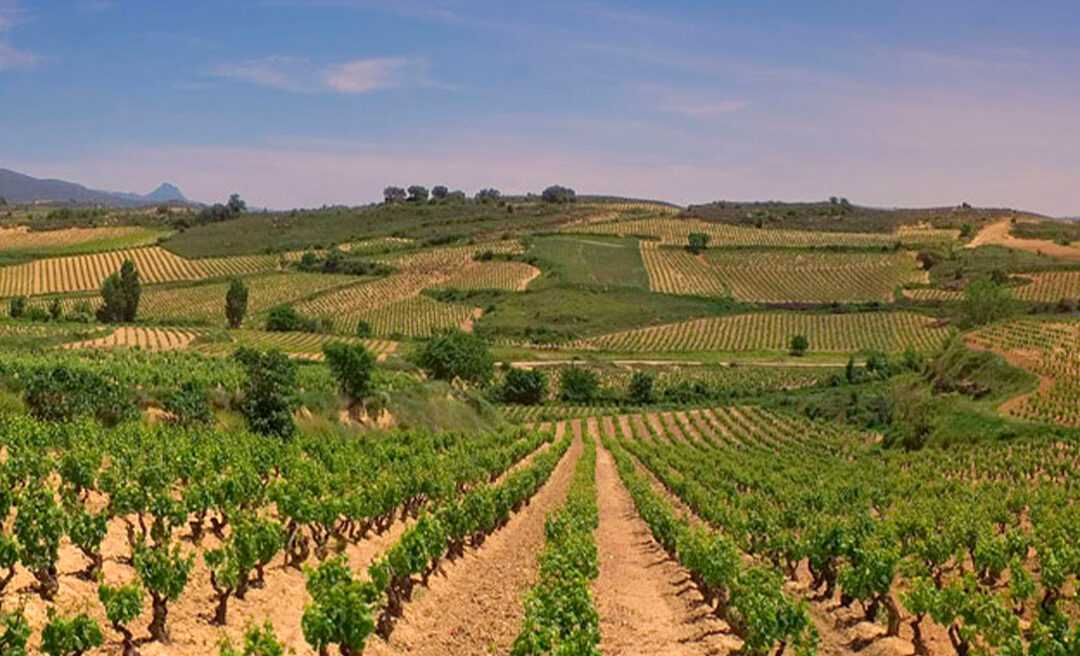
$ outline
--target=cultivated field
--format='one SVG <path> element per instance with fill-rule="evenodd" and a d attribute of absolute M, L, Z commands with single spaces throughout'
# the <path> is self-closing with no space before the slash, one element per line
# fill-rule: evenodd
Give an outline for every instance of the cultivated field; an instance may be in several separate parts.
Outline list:
<path fill-rule="evenodd" d="M 22 226 L 11 228 L 0 228 L 0 252 L 9 251 L 17 251 L 33 253 L 86 252 L 133 248 L 150 245 L 170 233 L 160 230 L 153 230 L 135 226 L 126 226 L 83 228 L 69 228 L 50 230 L 32 230 Z"/>
<path fill-rule="evenodd" d="M 821 314 L 782 312 L 760 313 L 700 319 L 680 323 L 645 328 L 585 339 L 577 343 L 578 347 L 611 351 L 644 352 L 705 351 L 787 351 L 793 336 L 802 335 L 808 338 L 810 352 L 847 353 L 863 350 L 900 351 L 910 346 L 919 350 L 936 349 L 950 333 L 950 328 L 938 327 L 930 317 L 909 313 L 875 313 Z"/>

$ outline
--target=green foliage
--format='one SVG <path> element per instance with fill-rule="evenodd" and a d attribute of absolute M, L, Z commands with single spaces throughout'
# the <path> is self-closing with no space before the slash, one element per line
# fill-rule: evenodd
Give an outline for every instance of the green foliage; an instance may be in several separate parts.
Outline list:
<path fill-rule="evenodd" d="M 48 622 L 42 631 L 41 651 L 48 656 L 80 656 L 87 651 L 103 644 L 103 636 L 96 622 L 91 619 L 85 614 L 80 614 L 71 619 L 66 619 L 57 615 L 54 610 L 50 609 Z"/>
<path fill-rule="evenodd" d="M 688 234 L 688 241 L 687 250 L 694 254 L 699 254 L 707 249 L 711 237 L 709 233 L 693 232 Z"/>
<path fill-rule="evenodd" d="M 649 373 L 642 371 L 635 371 L 628 386 L 627 395 L 628 402 L 634 405 L 647 405 L 653 402 L 653 397 L 654 377 Z"/>
<path fill-rule="evenodd" d="M 299 408 L 298 389 L 298 378 L 296 365 L 284 353 L 275 350 L 264 352 L 247 348 L 239 348 L 233 357 L 245 366 L 247 376 L 243 389 L 239 409 L 246 419 L 251 430 L 257 433 L 285 438 L 292 438 L 297 431 L 292 414 Z"/>
<path fill-rule="evenodd" d="M 205 386 L 193 381 L 186 381 L 181 386 L 166 397 L 162 407 L 169 415 L 169 421 L 184 426 L 208 426 L 214 423 L 214 413 L 209 401 L 209 391 Z"/>
<path fill-rule="evenodd" d="M 408 194 L 407 202 L 426 202 L 429 197 L 429 192 L 427 188 L 421 185 L 412 185 L 407 188 Z"/>
<path fill-rule="evenodd" d="M 167 544 L 149 548 L 145 543 L 140 542 L 134 547 L 132 564 L 142 586 L 151 596 L 153 613 L 152 620 L 148 630 L 152 639 L 161 642 L 166 641 L 168 636 L 167 627 L 168 604 L 176 600 L 187 585 L 194 562 L 194 555 L 183 556 L 179 545 L 175 545 L 170 549 Z"/>
<path fill-rule="evenodd" d="M 25 313 L 27 306 L 27 298 L 24 296 L 18 296 L 11 299 L 9 303 L 9 316 L 12 318 L 21 318 Z"/>
<path fill-rule="evenodd" d="M 337 380 L 342 393 L 354 400 L 362 399 L 371 389 L 375 358 L 363 344 L 351 344 L 336 342 L 331 342 L 324 345 L 323 350 L 326 362 Z"/>
<path fill-rule="evenodd" d="M 282 656 L 286 653 L 284 646 L 277 638 L 272 625 L 268 619 L 262 627 L 252 626 L 245 632 L 243 650 L 236 650 L 230 645 L 227 640 L 223 643 L 219 652 L 220 656 Z"/>
<path fill-rule="evenodd" d="M 282 304 L 271 309 L 266 320 L 265 329 L 272 332 L 319 332 L 320 326 L 315 320 L 304 316 L 300 313 L 290 304 Z"/>
<path fill-rule="evenodd" d="M 415 356 L 416 364 L 426 371 L 430 376 L 436 379 L 450 381 L 457 379 L 477 385 L 486 385 L 490 380 L 494 372 L 494 359 L 485 342 L 476 335 L 459 330 L 453 329 L 436 335 L 422 345 Z"/>
<path fill-rule="evenodd" d="M 241 326 L 247 312 L 249 291 L 247 286 L 243 280 L 236 278 L 231 281 L 227 292 L 225 312 L 229 328 L 237 329 Z"/>
<path fill-rule="evenodd" d="M 63 308 L 60 300 L 58 297 L 50 300 L 47 311 L 50 319 L 54 321 L 59 321 L 63 316 Z"/>
<path fill-rule="evenodd" d="M 559 386 L 559 398 L 563 401 L 583 405 L 588 405 L 597 397 L 599 390 L 599 379 L 595 371 L 587 367 L 575 366 L 567 366 L 560 369 Z"/>
<path fill-rule="evenodd" d="M 803 335 L 796 335 L 791 338 L 789 352 L 790 350 L 791 355 L 798 357 L 805 355 L 809 347 L 809 340 Z"/>
<path fill-rule="evenodd" d="M 1017 310 L 1017 303 L 1005 287 L 990 280 L 979 280 L 967 286 L 964 292 L 964 299 L 960 305 L 960 323 L 965 328 L 982 325 L 1005 319 L 1013 315 Z"/>
<path fill-rule="evenodd" d="M 114 630 L 122 635 L 123 656 L 136 656 L 137 653 L 132 632 L 127 626 L 142 613 L 145 596 L 144 592 L 137 582 L 131 582 L 120 586 L 112 586 L 101 584 L 98 589 L 98 597 L 106 612 L 106 616 Z"/>
<path fill-rule="evenodd" d="M 308 571 L 307 590 L 314 601 L 305 608 L 301 623 L 305 639 L 312 648 L 321 652 L 331 645 L 338 645 L 343 655 L 361 654 L 368 637 L 375 629 L 371 606 L 378 597 L 374 585 L 355 580 L 346 560 L 340 557 L 323 562 L 318 568 Z"/>
<path fill-rule="evenodd" d="M 102 304 L 97 311 L 98 320 L 107 323 L 130 323 L 136 320 L 141 294 L 141 286 L 140 275 L 133 261 L 125 260 L 122 265 L 119 274 L 111 274 L 103 283 L 101 290 Z"/>
<path fill-rule="evenodd" d="M 574 190 L 570 188 L 557 185 L 553 185 L 544 189 L 541 194 L 541 199 L 547 203 L 554 203 L 559 204 L 572 202 L 576 200 L 576 194 Z"/>
<path fill-rule="evenodd" d="M 13 613 L 0 613 L 0 627 L 3 631 L 0 635 L 0 656 L 27 656 L 28 652 L 26 648 L 32 630 L 21 610 Z"/>
<path fill-rule="evenodd" d="M 502 385 L 500 396 L 504 402 L 525 405 L 539 405 L 546 401 L 548 394 L 548 382 L 547 375 L 538 368 L 528 369 L 520 369 L 511 367 L 506 373 Z"/>
<path fill-rule="evenodd" d="M 370 338 L 373 334 L 373 329 L 370 323 L 364 320 L 358 320 L 356 331 L 356 336 L 363 339 L 366 338 Z"/>
<path fill-rule="evenodd" d="M 71 420 L 75 418 L 91 416 L 108 425 L 113 425 L 138 418 L 138 410 L 130 390 L 100 375 L 83 369 L 60 365 L 32 369 L 29 373 L 24 394 L 24 400 L 31 414 L 40 419 L 59 422 Z"/>

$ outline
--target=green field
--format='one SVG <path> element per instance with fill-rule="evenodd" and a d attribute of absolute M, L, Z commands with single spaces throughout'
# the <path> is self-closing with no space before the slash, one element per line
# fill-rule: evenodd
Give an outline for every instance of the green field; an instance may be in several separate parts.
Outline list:
<path fill-rule="evenodd" d="M 638 240 L 633 238 L 576 237 L 563 236 L 547 236 L 533 238 L 529 253 L 546 265 L 561 282 L 576 285 L 594 285 L 606 287 L 626 287 L 641 290 L 648 290 L 648 279 L 638 247 Z"/>

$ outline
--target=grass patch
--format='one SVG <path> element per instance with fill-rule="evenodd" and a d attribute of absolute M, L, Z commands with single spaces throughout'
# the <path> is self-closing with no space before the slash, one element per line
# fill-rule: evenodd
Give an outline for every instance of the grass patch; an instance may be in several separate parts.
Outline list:
<path fill-rule="evenodd" d="M 535 256 L 543 267 L 550 269 L 559 280 L 565 283 L 609 287 L 626 287 L 647 291 L 650 283 L 642 261 L 637 238 L 548 236 L 533 238 L 529 254 Z"/>

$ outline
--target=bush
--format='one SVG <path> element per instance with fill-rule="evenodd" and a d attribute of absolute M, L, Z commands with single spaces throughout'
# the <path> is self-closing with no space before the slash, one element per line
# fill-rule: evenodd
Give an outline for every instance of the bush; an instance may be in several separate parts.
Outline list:
<path fill-rule="evenodd" d="M 967 328 L 990 323 L 1007 318 L 1017 312 L 1017 304 L 1004 286 L 992 280 L 983 279 L 968 285 L 964 292 L 964 299 L 960 306 L 960 321 L 963 327 Z"/>
<path fill-rule="evenodd" d="M 214 414 L 208 399 L 208 391 L 206 387 L 189 380 L 168 396 L 163 403 L 164 409 L 170 416 L 169 422 L 185 426 L 208 426 L 214 424 Z"/>
<path fill-rule="evenodd" d="M 24 315 L 24 317 L 30 321 L 37 322 L 46 322 L 49 320 L 50 316 L 46 309 L 35 305 L 28 308 Z"/>
<path fill-rule="evenodd" d="M 364 397 L 370 390 L 372 373 L 375 362 L 375 358 L 364 345 L 333 342 L 324 345 L 323 349 L 326 361 L 338 382 L 341 392 L 353 400 L 358 400 Z"/>
<path fill-rule="evenodd" d="M 119 274 L 113 273 L 102 283 L 101 294 L 103 302 L 97 312 L 97 320 L 107 323 L 129 323 L 134 321 L 137 315 L 141 294 L 141 283 L 139 273 L 132 260 L 123 261 Z"/>
<path fill-rule="evenodd" d="M 370 338 L 373 334 L 373 329 L 370 323 L 364 320 L 360 320 L 357 325 L 356 336 L 360 338 Z"/>
<path fill-rule="evenodd" d="M 299 386 L 296 364 L 278 350 L 263 352 L 248 348 L 239 348 L 233 357 L 245 366 L 247 377 L 243 387 L 243 397 L 239 407 L 252 432 L 290 439 L 297 431 L 292 414 L 299 408 L 298 391 Z"/>
<path fill-rule="evenodd" d="M 628 399 L 631 404 L 638 405 L 646 405 L 653 402 L 653 393 L 654 377 L 646 372 L 638 371 L 633 374 L 628 389 Z"/>
<path fill-rule="evenodd" d="M 70 620 L 57 615 L 54 609 L 50 608 L 48 614 L 49 622 L 42 630 L 41 641 L 41 651 L 48 656 L 78 656 L 90 650 L 103 644 L 103 636 L 97 623 L 85 614 L 80 614 Z"/>
<path fill-rule="evenodd" d="M 694 232 L 688 235 L 688 242 L 687 249 L 694 254 L 698 254 L 705 251 L 710 241 L 710 236 L 708 233 Z"/>
<path fill-rule="evenodd" d="M 475 335 L 457 329 L 453 329 L 439 334 L 430 339 L 420 348 L 415 359 L 417 364 L 433 378 L 450 381 L 457 379 L 478 385 L 486 385 L 490 380 L 494 371 L 494 359 L 484 341 Z"/>
<path fill-rule="evenodd" d="M 47 421 L 65 422 L 81 417 L 94 417 L 107 426 L 138 418 L 138 409 L 130 391 L 125 387 L 94 373 L 61 365 L 49 368 L 39 368 L 31 371 L 24 395 L 24 400 L 29 411 L 34 417 Z"/>
<path fill-rule="evenodd" d="M 514 368 L 510 368 L 506 373 L 501 392 L 501 397 L 504 402 L 525 405 L 540 405 L 547 399 L 548 391 L 548 380 L 546 375 L 538 369 L 529 370 Z"/>
<path fill-rule="evenodd" d="M 94 312 L 90 304 L 85 301 L 80 301 L 75 304 L 72 310 L 65 318 L 67 321 L 81 323 L 90 323 L 94 321 Z"/>
<path fill-rule="evenodd" d="M 274 332 L 319 332 L 319 326 L 316 321 L 302 315 L 291 304 L 283 304 L 270 309 L 266 323 L 266 330 Z"/>
<path fill-rule="evenodd" d="M 599 380 L 595 372 L 585 367 L 570 366 L 563 368 L 560 374 L 560 399 L 567 402 L 586 405 L 592 402 L 598 394 L 599 388 Z"/>
<path fill-rule="evenodd" d="M 568 203 L 576 200 L 576 194 L 573 189 L 556 185 L 552 185 L 543 190 L 541 194 L 541 198 L 544 202 L 553 203 Z"/>
<path fill-rule="evenodd" d="M 63 316 L 63 308 L 59 298 L 52 298 L 48 305 L 48 312 L 50 320 L 59 321 Z"/>
<path fill-rule="evenodd" d="M 10 300 L 9 305 L 9 316 L 16 319 L 22 317 L 26 310 L 27 304 L 27 298 L 24 296 L 19 296 Z"/>
<path fill-rule="evenodd" d="M 809 347 L 808 339 L 802 335 L 797 335 L 792 337 L 790 344 L 790 351 L 791 355 L 798 357 L 804 356 Z"/>

